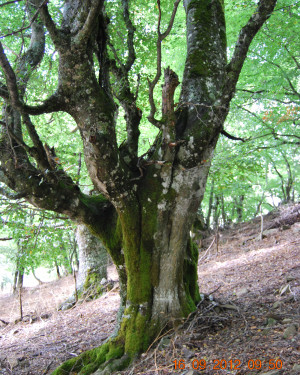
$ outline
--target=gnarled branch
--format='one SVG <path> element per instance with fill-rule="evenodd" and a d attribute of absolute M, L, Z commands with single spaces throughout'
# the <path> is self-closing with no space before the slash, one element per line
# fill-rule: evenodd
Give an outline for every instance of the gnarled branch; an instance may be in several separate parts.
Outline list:
<path fill-rule="evenodd" d="M 122 0 L 123 12 L 123 16 L 127 30 L 127 37 L 128 57 L 125 65 L 125 69 L 128 73 L 131 68 L 135 60 L 136 56 L 135 57 L 134 40 L 133 41 L 134 37 L 135 28 L 131 20 L 129 15 L 129 11 L 128 0 Z"/>
<path fill-rule="evenodd" d="M 116 59 L 110 62 L 110 68 L 119 81 L 120 85 L 118 91 L 115 95 L 120 102 L 125 112 L 126 127 L 127 133 L 127 138 L 125 143 L 123 143 L 120 149 L 125 158 L 130 158 L 129 164 L 136 165 L 138 149 L 138 142 L 140 133 L 139 126 L 142 115 L 142 111 L 136 106 L 137 95 L 132 93 L 129 80 L 128 74 L 136 58 L 134 46 L 134 36 L 135 28 L 130 18 L 128 0 L 122 0 L 123 13 L 123 17 L 127 30 L 127 40 L 128 56 L 126 62 L 123 64 L 119 58 L 113 44 L 108 43 Z"/>
<path fill-rule="evenodd" d="M 153 125 L 159 128 L 161 127 L 161 123 L 159 120 L 155 119 L 156 107 L 154 99 L 154 90 L 161 76 L 161 67 L 162 51 L 161 44 L 164 39 L 168 36 L 172 28 L 176 14 L 178 6 L 181 0 L 176 0 L 174 4 L 173 10 L 169 24 L 165 32 L 161 33 L 161 7 L 160 0 L 157 0 L 158 9 L 159 11 L 157 31 L 158 36 L 156 44 L 157 54 L 157 69 L 156 74 L 152 82 L 148 78 L 149 93 L 150 113 L 147 118 Z"/>
<path fill-rule="evenodd" d="M 60 31 L 56 26 L 49 12 L 47 4 L 48 0 L 45 0 L 41 5 L 39 9 L 39 12 L 42 19 L 56 48 L 59 48 L 61 45 L 61 38 L 62 36 Z"/>
<path fill-rule="evenodd" d="M 19 108 L 21 104 L 19 97 L 19 94 L 17 84 L 17 79 L 13 69 L 12 68 L 9 62 L 5 53 L 1 41 L 0 43 L 0 64 L 5 74 L 6 82 L 9 95 L 11 103 L 15 108 Z"/>

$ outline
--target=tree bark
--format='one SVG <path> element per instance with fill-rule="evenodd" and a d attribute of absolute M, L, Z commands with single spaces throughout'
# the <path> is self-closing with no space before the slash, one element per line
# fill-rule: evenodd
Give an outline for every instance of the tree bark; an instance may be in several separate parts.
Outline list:
<path fill-rule="evenodd" d="M 78 225 L 76 229 L 76 240 L 78 245 L 79 259 L 79 266 L 77 278 L 77 284 L 76 286 L 79 297 L 83 295 L 88 295 L 94 297 L 99 296 L 102 292 L 103 281 L 107 281 L 107 251 L 101 241 L 97 237 L 93 236 L 87 228 L 83 225 Z"/>

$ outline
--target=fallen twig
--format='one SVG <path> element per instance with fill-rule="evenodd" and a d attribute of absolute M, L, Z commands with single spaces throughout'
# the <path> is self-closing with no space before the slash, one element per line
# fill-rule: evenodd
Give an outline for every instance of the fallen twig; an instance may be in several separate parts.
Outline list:
<path fill-rule="evenodd" d="M 0 319 L 0 323 L 1 322 L 6 325 L 9 325 L 9 322 L 4 321 L 6 320 Z"/>
<path fill-rule="evenodd" d="M 46 368 L 42 374 L 42 375 L 46 375 L 48 373 L 53 362 L 54 361 L 51 361 Z"/>

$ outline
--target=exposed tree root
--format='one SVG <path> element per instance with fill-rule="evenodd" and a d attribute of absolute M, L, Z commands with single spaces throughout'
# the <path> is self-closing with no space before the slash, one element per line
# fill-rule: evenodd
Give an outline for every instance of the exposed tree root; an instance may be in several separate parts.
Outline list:
<path fill-rule="evenodd" d="M 83 353 L 79 356 L 71 359 L 65 362 L 54 371 L 51 375 L 88 375 L 92 374 L 99 375 L 107 375 L 119 370 L 122 370 L 128 366 L 131 360 L 129 356 L 124 354 L 124 348 L 122 344 L 117 344 L 115 340 L 111 340 L 99 347 Z"/>

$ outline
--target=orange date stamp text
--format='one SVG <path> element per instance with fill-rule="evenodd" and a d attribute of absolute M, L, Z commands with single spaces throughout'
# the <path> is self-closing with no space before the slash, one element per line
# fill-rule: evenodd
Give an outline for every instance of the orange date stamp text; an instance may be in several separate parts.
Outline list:
<path fill-rule="evenodd" d="M 243 364 L 241 360 L 237 359 L 232 359 L 228 360 L 222 359 L 215 359 L 211 361 L 208 361 L 204 359 L 196 359 L 189 361 L 189 362 L 183 359 L 177 359 L 173 361 L 175 370 L 183 370 L 187 368 L 197 370 L 203 370 L 207 369 L 214 370 L 240 370 Z M 270 359 L 265 361 L 258 359 L 249 359 L 247 362 L 247 368 L 250 370 L 259 370 L 265 367 L 266 364 L 266 370 L 278 370 L 282 369 L 283 365 L 283 361 L 279 359 Z"/>

